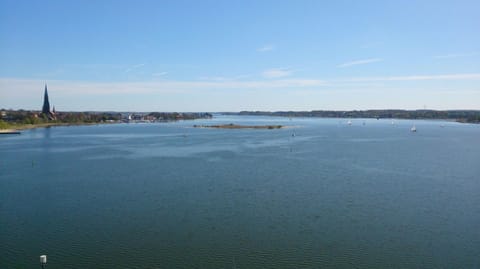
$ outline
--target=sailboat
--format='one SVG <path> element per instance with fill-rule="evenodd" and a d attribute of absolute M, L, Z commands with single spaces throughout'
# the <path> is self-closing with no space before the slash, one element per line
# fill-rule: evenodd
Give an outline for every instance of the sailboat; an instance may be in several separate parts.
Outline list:
<path fill-rule="evenodd" d="M 416 132 L 417 130 L 415 125 L 413 125 L 410 130 L 412 132 Z"/>

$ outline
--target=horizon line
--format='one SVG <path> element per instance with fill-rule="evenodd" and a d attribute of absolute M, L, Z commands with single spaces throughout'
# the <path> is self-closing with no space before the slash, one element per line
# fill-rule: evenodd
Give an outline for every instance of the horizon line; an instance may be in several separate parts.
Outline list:
<path fill-rule="evenodd" d="M 388 108 L 378 109 L 374 108 L 368 109 L 328 109 L 324 110 L 322 109 L 300 110 L 251 110 L 229 111 L 182 111 L 178 110 L 174 111 L 156 111 L 150 110 L 146 111 L 130 110 L 123 110 L 125 111 L 117 110 L 64 110 L 56 111 L 57 113 L 61 112 L 66 113 L 70 112 L 79 113 L 87 112 L 104 113 L 112 112 L 115 113 L 150 113 L 154 112 L 165 113 L 230 113 L 253 112 L 313 112 L 322 111 L 345 112 L 352 112 L 375 111 L 479 111 L 480 113 L 480 109 L 471 109 L 467 108 L 455 109 L 430 109 L 426 108 L 418 109 Z M 0 111 L 16 111 L 37 112 L 41 112 L 41 109 L 12 109 L 0 108 Z"/>

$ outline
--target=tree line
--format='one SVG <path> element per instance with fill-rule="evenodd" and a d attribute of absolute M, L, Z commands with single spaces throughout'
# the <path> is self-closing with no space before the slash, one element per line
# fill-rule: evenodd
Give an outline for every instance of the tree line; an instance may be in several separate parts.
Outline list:
<path fill-rule="evenodd" d="M 335 118 L 375 118 L 379 119 L 383 118 L 390 119 L 438 119 L 451 120 L 468 123 L 480 123 L 480 111 L 476 110 L 427 110 L 364 110 L 342 111 L 323 110 L 303 111 L 278 111 L 274 112 L 262 111 L 243 111 L 236 113 L 226 113 L 224 114 L 237 115 L 256 115 L 271 116 L 294 117 L 312 117 Z"/>

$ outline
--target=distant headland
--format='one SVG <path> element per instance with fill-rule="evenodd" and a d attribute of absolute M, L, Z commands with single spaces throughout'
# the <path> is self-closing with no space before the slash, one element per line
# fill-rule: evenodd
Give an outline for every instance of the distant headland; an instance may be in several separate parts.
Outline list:
<path fill-rule="evenodd" d="M 208 113 L 193 113 L 171 112 L 59 112 L 55 112 L 54 118 L 39 111 L 25 110 L 10 110 L 0 109 L 0 132 L 13 132 L 17 130 L 57 126 L 86 125 L 102 124 L 121 123 L 142 123 L 165 122 L 185 120 L 206 119 L 212 118 L 212 114 Z"/>
<path fill-rule="evenodd" d="M 480 110 L 425 110 L 364 110 L 342 111 L 317 110 L 309 111 L 278 111 L 274 112 L 264 111 L 252 111 L 230 112 L 222 113 L 226 115 L 242 115 L 265 116 L 294 117 L 311 117 L 334 118 L 372 118 L 381 119 L 385 118 L 390 119 L 394 118 L 397 119 L 416 119 L 449 120 L 464 123 L 480 123 Z"/>

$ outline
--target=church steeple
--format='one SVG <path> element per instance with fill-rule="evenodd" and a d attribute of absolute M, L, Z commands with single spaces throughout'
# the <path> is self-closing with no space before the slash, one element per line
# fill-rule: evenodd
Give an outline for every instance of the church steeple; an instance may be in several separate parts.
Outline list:
<path fill-rule="evenodd" d="M 44 99 L 43 107 L 42 109 L 42 113 L 48 115 L 50 114 L 50 106 L 49 101 L 47 88 L 47 84 L 45 84 Z"/>

